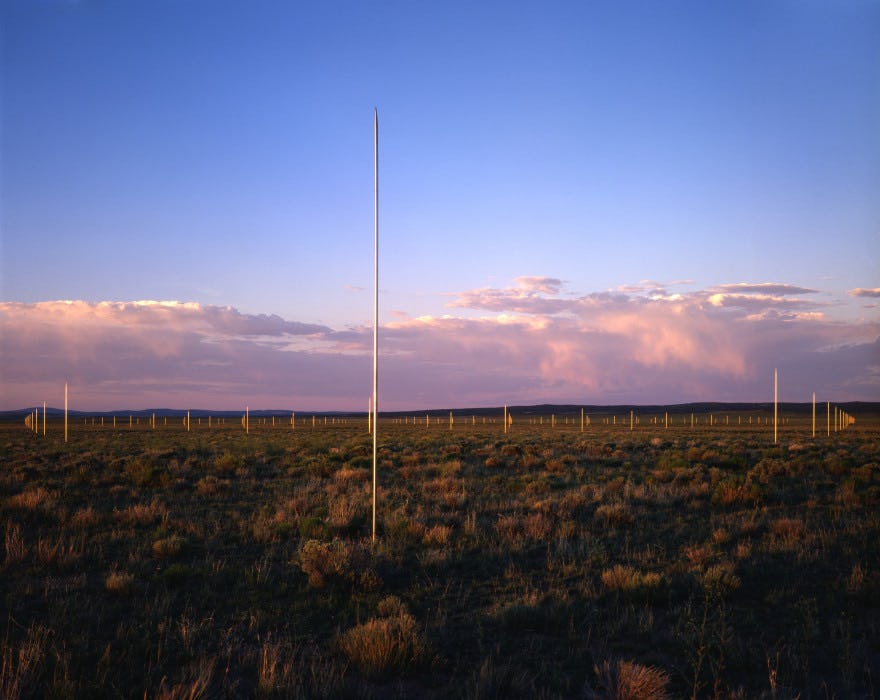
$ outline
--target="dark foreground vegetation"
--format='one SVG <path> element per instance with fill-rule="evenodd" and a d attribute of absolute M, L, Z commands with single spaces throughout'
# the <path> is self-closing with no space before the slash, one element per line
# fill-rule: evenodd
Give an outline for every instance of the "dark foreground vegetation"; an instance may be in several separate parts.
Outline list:
<path fill-rule="evenodd" d="M 0 427 L 0 526 L 3 530 L 0 697 L 316 697 L 543 698 L 574 697 L 875 698 L 880 687 L 880 442 L 875 425 L 812 438 L 807 430 L 787 430 L 774 446 L 771 428 L 595 427 L 517 426 L 506 436 L 499 425 L 381 426 L 379 539 L 370 546 L 371 443 L 364 424 L 287 428 L 162 429 L 77 427 L 65 446 L 55 424 L 45 439 L 17 424 Z"/>

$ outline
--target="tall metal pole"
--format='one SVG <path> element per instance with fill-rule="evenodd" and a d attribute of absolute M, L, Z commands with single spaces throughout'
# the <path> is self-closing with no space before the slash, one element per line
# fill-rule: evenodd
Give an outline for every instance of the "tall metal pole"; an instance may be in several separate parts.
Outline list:
<path fill-rule="evenodd" d="M 372 408 L 373 412 L 372 439 L 373 478 L 372 497 L 372 541 L 376 540 L 377 471 L 378 423 L 378 266 L 378 110 L 374 107 L 374 296 L 373 341 L 373 399 Z"/>
<path fill-rule="evenodd" d="M 69 383 L 65 382 L 64 395 L 64 442 L 67 443 L 68 441 L 68 384 Z"/>
<path fill-rule="evenodd" d="M 778 442 L 778 372 L 776 368 L 774 370 L 774 444 Z"/>

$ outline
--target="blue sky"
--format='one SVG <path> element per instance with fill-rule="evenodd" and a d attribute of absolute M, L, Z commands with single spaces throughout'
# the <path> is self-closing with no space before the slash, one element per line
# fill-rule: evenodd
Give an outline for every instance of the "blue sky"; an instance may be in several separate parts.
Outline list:
<path fill-rule="evenodd" d="M 812 2 L 320 3 L 252 2 L 28 2 L 9 0 L 2 7 L 1 297 L 7 302 L 171 300 L 353 331 L 369 321 L 372 243 L 372 108 L 378 106 L 380 121 L 382 322 L 448 315 L 467 320 L 510 309 L 459 303 L 480 290 L 523 290 L 523 276 L 561 281 L 527 293 L 572 300 L 610 292 L 644 296 L 648 287 L 703 300 L 725 284 L 790 284 L 826 322 L 859 329 L 858 342 L 875 342 L 880 270 L 880 3 L 873 1 Z M 865 366 L 861 394 L 878 395 L 871 368 Z"/>

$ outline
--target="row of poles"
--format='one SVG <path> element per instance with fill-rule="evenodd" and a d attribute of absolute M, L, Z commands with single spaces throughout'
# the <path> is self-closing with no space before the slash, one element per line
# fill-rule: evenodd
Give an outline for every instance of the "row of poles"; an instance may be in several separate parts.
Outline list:
<path fill-rule="evenodd" d="M 826 405 L 826 433 L 837 432 L 855 424 L 855 417 L 828 401 Z M 292 430 L 297 428 L 297 415 L 292 411 L 286 421 L 280 416 L 251 418 L 248 406 L 239 421 L 247 434 L 252 424 L 278 426 L 288 425 Z M 778 426 L 791 424 L 791 418 L 779 416 L 778 405 L 778 385 L 775 380 L 775 390 L 773 418 L 747 415 L 748 425 L 767 425 L 772 423 L 774 427 L 774 442 L 778 442 Z M 681 416 L 680 425 L 694 428 L 703 425 L 713 426 L 730 425 L 730 415 L 720 417 L 712 414 L 702 417 L 694 413 Z M 552 428 L 578 425 L 578 416 L 527 416 L 530 426 L 546 426 Z M 615 415 L 601 417 L 602 425 L 628 427 L 632 431 L 642 424 L 642 417 L 631 409 L 628 417 Z M 47 435 L 47 407 L 44 401 L 41 416 L 39 408 L 33 409 L 25 418 L 25 425 L 35 432 Z M 310 416 L 310 427 L 350 424 L 350 419 L 339 416 Z M 427 428 L 432 424 L 431 415 L 426 413 L 423 420 L 417 415 L 392 418 L 393 424 L 417 426 L 420 422 Z M 649 417 L 652 426 L 662 425 L 667 429 L 675 426 L 675 419 L 667 412 Z M 457 417 L 451 410 L 448 414 L 448 426 L 450 430 L 460 421 L 476 426 L 479 418 L 475 415 Z M 500 416 L 504 434 L 514 426 L 514 417 L 505 405 Z M 581 407 L 579 421 L 581 432 L 594 425 L 595 416 L 587 413 Z M 373 436 L 377 418 L 370 401 L 367 414 L 367 430 Z M 817 407 L 815 393 L 813 393 L 811 425 L 813 438 L 817 429 Z M 226 426 L 226 417 L 207 417 L 207 427 Z M 186 432 L 192 431 L 192 419 L 189 409 L 180 421 Z M 498 424 L 499 417 L 481 416 L 479 425 Z M 65 442 L 68 436 L 67 387 L 65 383 Z M 141 418 L 128 414 L 128 428 L 140 425 Z M 147 419 L 150 428 L 156 429 L 158 425 L 157 415 L 153 412 Z M 443 425 L 447 420 L 435 415 L 433 421 L 435 425 Z M 118 417 L 114 415 L 107 419 L 112 421 L 113 430 L 118 428 Z M 743 426 L 743 415 L 737 417 L 737 426 Z M 100 416 L 100 426 L 105 427 L 105 416 Z M 163 427 L 168 425 L 168 416 L 162 418 Z M 197 417 L 197 426 L 202 426 L 202 417 Z M 523 425 L 526 417 L 516 419 Z M 96 418 L 91 416 L 91 425 L 95 424 Z M 83 418 L 87 425 L 89 418 Z"/>

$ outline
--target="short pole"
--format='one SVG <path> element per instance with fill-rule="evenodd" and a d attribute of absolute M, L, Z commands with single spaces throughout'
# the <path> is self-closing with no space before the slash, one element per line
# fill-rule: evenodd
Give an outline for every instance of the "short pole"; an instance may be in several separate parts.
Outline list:
<path fill-rule="evenodd" d="M 812 437 L 815 438 L 816 434 L 816 396 L 814 391 L 812 394 Z"/>

